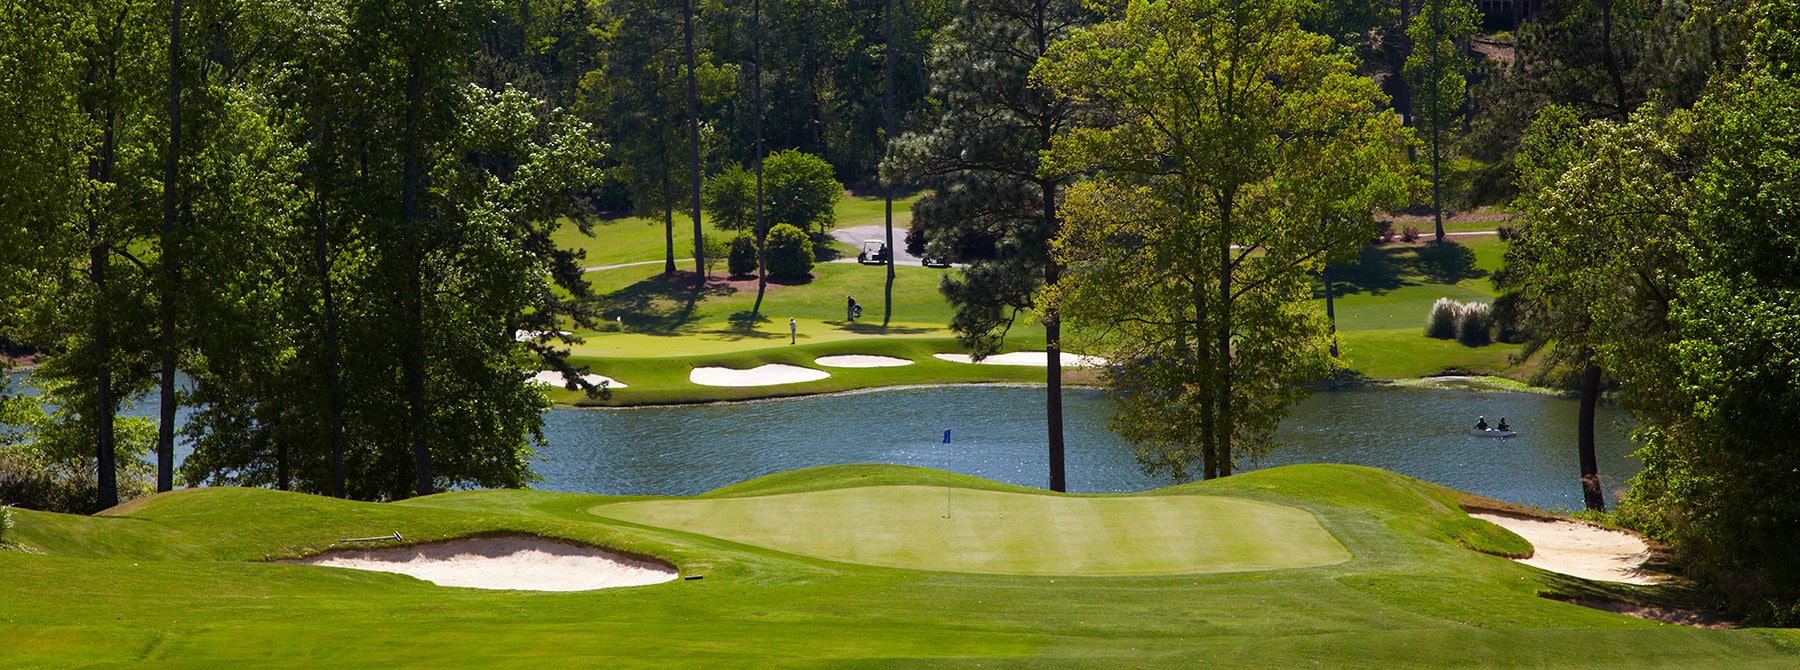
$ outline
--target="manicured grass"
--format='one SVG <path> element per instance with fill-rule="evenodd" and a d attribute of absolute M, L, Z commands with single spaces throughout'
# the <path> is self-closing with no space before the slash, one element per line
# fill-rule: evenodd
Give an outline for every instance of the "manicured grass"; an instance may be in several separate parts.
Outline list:
<path fill-rule="evenodd" d="M 1293 507 L 1211 496 L 1061 497 L 1009 492 L 954 490 L 948 487 L 886 486 L 753 497 L 628 502 L 598 506 L 592 511 L 602 516 L 697 533 L 830 560 L 911 569 L 1029 575 L 1124 575 L 1234 572 L 1329 565 L 1350 559 L 1349 553 L 1309 514 Z"/>
<path fill-rule="evenodd" d="M 1044 368 L 954 363 L 933 358 L 931 354 L 962 351 L 954 339 L 943 337 L 885 337 L 853 339 L 721 353 L 649 358 L 577 357 L 574 362 L 629 385 L 613 391 L 610 399 L 589 399 L 578 392 L 554 389 L 551 397 L 559 402 L 587 405 L 641 405 L 740 400 L 836 392 L 882 386 L 954 383 L 1043 383 Z M 819 381 L 754 387 L 713 387 L 690 384 L 688 380 L 693 368 L 713 366 L 743 369 L 778 363 L 830 371 L 831 377 Z M 813 362 L 820 355 L 867 354 L 913 359 L 913 365 L 882 368 L 827 368 Z"/>
<path fill-rule="evenodd" d="M 1800 662 L 1800 635 L 1788 630 L 1702 630 L 1663 625 L 1545 599 L 1552 595 L 1667 604 L 1670 587 L 1631 587 L 1557 576 L 1463 548 L 1505 544 L 1506 535 L 1458 530 L 1471 522 L 1455 506 L 1465 495 L 1375 469 L 1324 465 L 1276 468 L 1134 496 L 1065 497 L 928 470 L 887 466 L 840 466 L 770 476 L 699 498 L 751 499 L 776 493 L 834 492 L 863 510 L 884 508 L 856 497 L 889 495 L 891 486 L 922 487 L 992 504 L 996 523 L 1031 523 L 1041 535 L 1099 555 L 1117 539 L 1059 529 L 1030 512 L 1053 501 L 1196 498 L 1278 505 L 1305 511 L 1349 553 L 1349 561 L 1296 569 L 1100 577 L 1009 575 L 889 568 L 801 555 L 769 547 L 785 529 L 734 539 L 598 517 L 589 510 L 621 499 L 530 491 L 465 491 L 386 505 L 345 502 L 264 490 L 202 489 L 160 496 L 93 519 L 21 511 L 15 538 L 39 553 L 0 552 L 0 666 L 123 665 L 301 667 L 479 666 L 730 667 L 760 666 L 1257 667 L 1793 667 Z M 260 562 L 317 551 L 342 538 L 398 531 L 414 542 L 496 531 L 538 533 L 659 558 L 702 580 L 590 592 L 544 593 L 443 588 L 400 575 Z"/>

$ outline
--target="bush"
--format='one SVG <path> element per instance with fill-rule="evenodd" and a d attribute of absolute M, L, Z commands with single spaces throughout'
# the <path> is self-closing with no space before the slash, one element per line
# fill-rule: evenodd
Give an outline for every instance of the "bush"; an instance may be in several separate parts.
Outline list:
<path fill-rule="evenodd" d="M 756 246 L 754 238 L 748 235 L 741 235 L 733 239 L 730 247 L 727 267 L 730 275 L 734 277 L 753 275 L 758 267 Z"/>
<path fill-rule="evenodd" d="M 1419 238 L 1420 232 L 1417 226 L 1408 225 L 1403 228 L 1401 236 L 1403 242 L 1410 243 L 1416 242 Z"/>
<path fill-rule="evenodd" d="M 1460 305 L 1457 311 L 1456 338 L 1459 342 L 1467 346 L 1483 346 L 1491 343 L 1489 328 L 1490 324 L 1490 306 L 1485 303 L 1468 303 Z"/>
<path fill-rule="evenodd" d="M 773 227 L 768 234 L 765 243 L 766 270 L 772 278 L 797 280 L 810 278 L 813 264 L 815 258 L 811 240 L 805 232 L 795 226 L 783 223 Z"/>
<path fill-rule="evenodd" d="M 1440 298 L 1433 305 L 1430 312 L 1425 333 L 1427 337 L 1438 339 L 1453 339 L 1457 333 L 1457 323 L 1460 304 L 1448 298 Z"/>
<path fill-rule="evenodd" d="M 1376 244 L 1388 244 L 1393 242 L 1396 233 L 1391 222 L 1381 220 L 1375 241 Z"/>
<path fill-rule="evenodd" d="M 0 500 L 6 504 L 43 511 L 76 514 L 89 514 L 99 511 L 98 477 L 95 464 L 86 460 L 60 461 L 46 457 L 29 448 L 0 448 Z M 119 462 L 117 476 L 119 498 L 121 502 L 149 495 L 153 489 L 145 467 L 122 457 Z"/>
<path fill-rule="evenodd" d="M 0 545 L 5 545 L 5 538 L 8 533 L 14 526 L 10 506 L 0 505 Z"/>
<path fill-rule="evenodd" d="M 1518 228 L 1510 224 L 1503 223 L 1497 225 L 1496 232 L 1498 239 L 1502 241 L 1510 241 L 1514 239 L 1518 236 Z"/>

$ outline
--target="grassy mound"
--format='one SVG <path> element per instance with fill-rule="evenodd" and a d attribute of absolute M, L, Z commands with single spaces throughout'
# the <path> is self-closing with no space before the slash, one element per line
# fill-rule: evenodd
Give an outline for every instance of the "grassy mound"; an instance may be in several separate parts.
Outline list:
<path fill-rule="evenodd" d="M 20 511 L 10 538 L 27 550 L 0 552 L 0 666 L 164 665 L 257 667 L 547 665 L 626 667 L 912 665 L 1141 667 L 1258 666 L 1794 667 L 1800 660 L 1800 634 L 1776 630 L 1700 630 L 1663 625 L 1539 597 L 1545 594 L 1655 604 L 1665 590 L 1564 578 L 1463 548 L 1462 543 L 1503 545 L 1460 511 L 1462 494 L 1380 470 L 1343 466 L 1296 466 L 1125 496 L 1056 496 L 915 467 L 837 466 L 775 475 L 689 499 L 634 499 L 528 491 L 464 491 L 391 504 L 355 503 L 263 490 L 205 488 L 154 497 L 99 517 L 76 517 Z M 1338 543 L 1348 560 L 1305 568 L 1110 576 L 988 574 L 872 566 L 710 535 L 728 530 L 661 527 L 650 517 L 631 522 L 596 516 L 591 509 L 663 506 L 732 511 L 757 528 L 781 528 L 742 511 L 761 505 L 775 514 L 841 505 L 890 514 L 920 504 L 940 516 L 945 481 L 954 499 L 992 515 L 993 540 L 941 534 L 942 541 L 1019 545 L 1023 536 L 1089 554 L 1143 540 L 1065 529 L 1060 522 L 1083 514 L 1130 523 L 1132 534 L 1244 524 L 1211 514 L 1304 515 Z M 418 542 L 489 533 L 529 533 L 661 559 L 702 580 L 576 593 L 489 591 L 442 587 L 399 575 L 265 562 L 313 553 L 347 538 L 398 532 Z M 1289 531 L 1261 540 L 1308 551 Z M 921 547 L 922 527 L 892 533 Z M 795 537 L 818 546 L 831 544 L 816 533 Z"/>

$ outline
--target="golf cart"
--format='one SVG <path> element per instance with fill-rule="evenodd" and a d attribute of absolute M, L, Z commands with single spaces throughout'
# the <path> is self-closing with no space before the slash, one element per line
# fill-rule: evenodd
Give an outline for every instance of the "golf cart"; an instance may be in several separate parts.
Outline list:
<path fill-rule="evenodd" d="M 882 240 L 870 239 L 863 241 L 857 258 L 859 263 L 868 264 L 881 264 L 888 262 L 889 252 L 885 244 Z"/>
<path fill-rule="evenodd" d="M 929 256 L 923 256 L 921 259 L 921 265 L 930 268 L 947 268 L 951 267 L 951 263 L 947 260 L 942 258 Z"/>

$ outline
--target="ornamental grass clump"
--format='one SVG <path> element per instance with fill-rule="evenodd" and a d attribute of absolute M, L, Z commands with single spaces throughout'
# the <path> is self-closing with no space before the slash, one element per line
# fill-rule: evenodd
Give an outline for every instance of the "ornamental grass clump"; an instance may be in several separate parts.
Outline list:
<path fill-rule="evenodd" d="M 1429 315 L 1425 333 L 1427 337 L 1438 339 L 1451 339 L 1457 336 L 1457 321 L 1460 304 L 1448 298 L 1440 298 L 1433 305 Z"/>
<path fill-rule="evenodd" d="M 1456 340 L 1467 346 L 1483 346 L 1491 343 L 1490 332 L 1490 306 L 1485 303 L 1466 303 L 1458 306 L 1456 324 Z"/>

